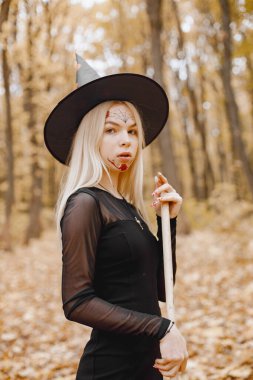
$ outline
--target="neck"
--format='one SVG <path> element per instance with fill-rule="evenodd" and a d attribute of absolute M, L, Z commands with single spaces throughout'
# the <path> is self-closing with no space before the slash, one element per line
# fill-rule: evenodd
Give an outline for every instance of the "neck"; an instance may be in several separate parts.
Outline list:
<path fill-rule="evenodd" d="M 111 183 L 110 181 L 107 174 L 104 171 L 102 177 L 99 183 L 100 184 L 106 188 L 109 191 L 118 193 L 118 183 L 119 173 L 115 171 L 109 171 L 111 180 Z"/>

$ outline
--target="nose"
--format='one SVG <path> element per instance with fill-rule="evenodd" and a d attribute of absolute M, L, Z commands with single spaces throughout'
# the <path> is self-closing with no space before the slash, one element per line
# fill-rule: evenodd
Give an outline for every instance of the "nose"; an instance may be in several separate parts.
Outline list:
<path fill-rule="evenodd" d="M 123 136 L 121 138 L 121 145 L 127 145 L 127 147 L 130 143 L 130 137 L 128 131 L 123 131 L 122 134 Z"/>

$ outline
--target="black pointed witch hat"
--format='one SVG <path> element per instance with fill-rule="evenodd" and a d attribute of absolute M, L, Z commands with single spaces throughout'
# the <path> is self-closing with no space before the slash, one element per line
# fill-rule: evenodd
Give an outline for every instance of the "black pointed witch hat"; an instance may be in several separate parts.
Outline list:
<path fill-rule="evenodd" d="M 164 90 L 157 82 L 150 78 L 143 75 L 131 73 L 121 73 L 100 77 L 93 68 L 78 55 L 76 55 L 77 62 L 80 66 L 76 74 L 77 89 L 73 91 L 61 100 L 50 113 L 46 121 L 44 129 L 44 137 L 46 146 L 52 155 L 59 161 L 64 164 L 68 164 L 67 160 L 73 138 L 84 115 L 97 105 L 105 101 L 112 100 L 130 101 L 136 107 L 140 114 L 143 126 L 146 146 L 150 144 L 157 136 L 165 125 L 168 117 L 169 109 L 168 99 Z"/>

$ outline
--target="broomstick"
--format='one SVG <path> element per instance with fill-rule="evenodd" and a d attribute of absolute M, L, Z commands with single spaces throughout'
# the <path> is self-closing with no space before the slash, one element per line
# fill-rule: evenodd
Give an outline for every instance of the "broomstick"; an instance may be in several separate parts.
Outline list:
<path fill-rule="evenodd" d="M 165 286 L 166 302 L 166 310 L 167 318 L 175 322 L 175 314 L 173 296 L 173 272 L 172 261 L 171 240 L 170 219 L 169 206 L 168 202 L 162 202 L 161 205 L 162 232 L 163 247 L 164 269 Z M 177 374 L 173 379 L 179 380 L 180 378 Z M 166 194 L 164 191 L 161 195 L 162 196 Z"/>

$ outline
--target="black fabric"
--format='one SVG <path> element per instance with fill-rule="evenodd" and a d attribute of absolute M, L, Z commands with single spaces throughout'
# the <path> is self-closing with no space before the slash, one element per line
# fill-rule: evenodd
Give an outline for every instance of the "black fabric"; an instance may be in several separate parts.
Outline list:
<path fill-rule="evenodd" d="M 81 380 L 102 379 L 135 379 L 135 375 L 141 371 L 145 361 L 135 362 L 135 357 L 152 357 L 146 364 L 149 369 L 146 376 L 152 377 L 139 377 L 145 380 L 162 378 L 157 376 L 159 371 L 153 369 L 153 356 L 159 352 L 159 341 L 164 335 L 170 323 L 169 319 L 162 317 L 158 301 L 165 301 L 162 242 L 161 218 L 157 216 L 158 229 L 157 234 L 158 240 L 151 232 L 145 222 L 141 219 L 134 206 L 124 200 L 115 197 L 107 191 L 93 187 L 77 189 L 68 199 L 61 222 L 62 240 L 62 296 L 64 313 L 67 319 L 93 328 L 91 338 L 85 347 L 84 352 L 79 364 L 77 378 Z M 176 272 L 176 218 L 170 220 L 172 243 L 174 284 Z M 112 358 L 131 356 L 127 370 L 107 360 L 108 355 Z M 134 216 L 140 219 L 142 227 L 135 221 Z M 107 369 L 102 367 L 108 365 Z M 142 369 L 146 372 L 146 367 Z"/>

